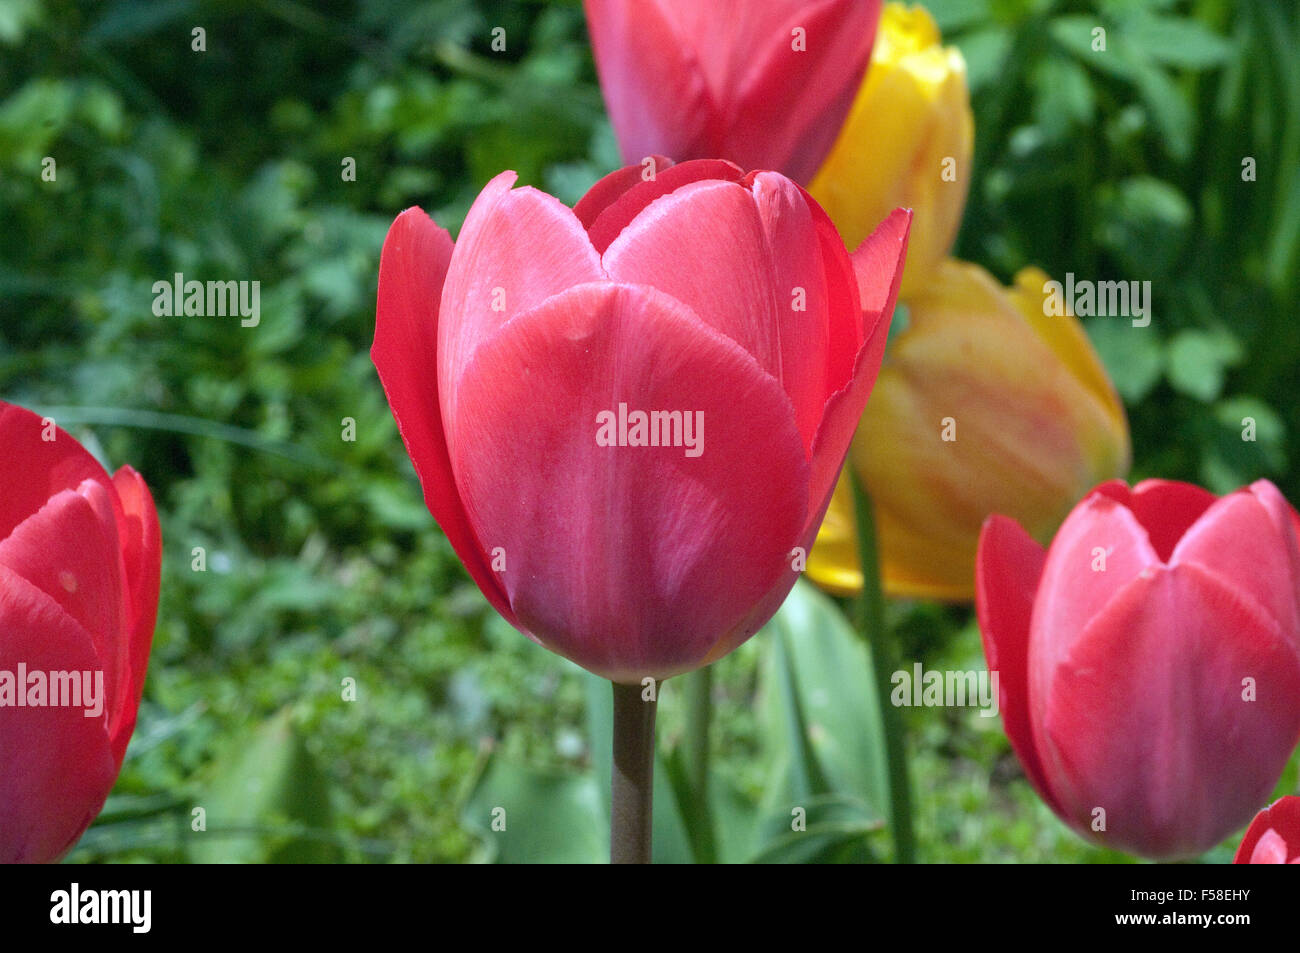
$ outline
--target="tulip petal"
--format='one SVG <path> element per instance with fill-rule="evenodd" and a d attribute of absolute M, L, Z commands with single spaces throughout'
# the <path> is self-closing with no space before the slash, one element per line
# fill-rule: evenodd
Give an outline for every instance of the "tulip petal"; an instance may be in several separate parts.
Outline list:
<path fill-rule="evenodd" d="M 111 736 L 122 713 L 120 685 L 129 680 L 128 643 L 130 626 L 125 595 L 125 581 L 111 491 L 94 479 L 87 479 L 75 490 L 60 491 L 0 543 L 0 565 L 46 594 L 89 634 L 103 670 L 109 731 Z"/>
<path fill-rule="evenodd" d="M 1285 864 L 1288 850 L 1285 840 L 1274 829 L 1269 829 L 1258 841 L 1251 855 L 1250 864 Z"/>
<path fill-rule="evenodd" d="M 732 52 L 745 75 L 722 87 L 734 91 L 726 129 L 726 149 L 719 154 L 747 168 L 776 168 L 801 184 L 809 183 L 834 144 L 856 96 L 870 56 L 880 12 L 880 0 L 824 0 L 820 3 L 799 5 L 793 10 L 773 4 L 774 21 L 764 24 L 751 3 L 730 23 L 751 24 L 752 41 L 741 39 L 721 45 Z M 800 49 L 793 34 L 800 28 L 807 48 Z M 690 0 L 692 7 L 710 6 Z M 805 117 L 802 122 L 790 121 L 790 117 Z"/>
<path fill-rule="evenodd" d="M 814 0 L 798 3 L 751 3 L 740 0 L 649 0 L 635 4 L 622 0 L 586 0 L 585 7 L 602 90 L 625 161 L 632 163 L 655 151 L 680 160 L 718 156 L 750 169 L 773 169 L 805 184 L 829 152 L 854 100 L 870 55 L 880 10 L 880 0 Z"/>
<path fill-rule="evenodd" d="M 459 377 L 477 348 L 490 338 L 511 318 L 536 306 L 550 296 L 576 284 L 605 278 L 600 263 L 584 228 L 570 209 L 553 197 L 529 187 L 512 190 L 516 173 L 504 172 L 489 181 L 469 211 L 447 267 L 437 319 L 437 373 L 438 393 L 445 421 L 455 419 Z M 448 441 L 455 441 L 454 428 L 449 428 Z M 454 458 L 453 442 L 448 448 Z"/>
<path fill-rule="evenodd" d="M 1248 489 L 1259 501 L 1269 514 L 1280 534 L 1290 540 L 1300 540 L 1300 515 L 1282 495 L 1271 481 L 1262 478 L 1251 484 Z"/>
<path fill-rule="evenodd" d="M 0 494 L 0 539 L 4 539 L 18 525 L 34 513 L 59 491 L 76 489 L 84 480 L 93 479 L 107 486 L 110 481 L 102 466 L 75 440 L 60 428 L 46 425 L 41 417 L 21 407 L 0 401 L 0 444 L 7 448 L 5 493 Z M 44 440 L 47 435 L 54 439 Z"/>
<path fill-rule="evenodd" d="M 675 166 L 673 159 L 660 155 L 649 155 L 637 164 L 625 166 L 604 176 L 591 187 L 573 208 L 574 215 L 590 234 L 593 225 L 601 215 L 627 193 L 644 182 L 652 182 L 651 175 L 656 179 L 659 173 Z M 598 252 L 603 252 L 603 246 L 596 246 Z M 646 160 L 651 160 L 647 167 Z"/>
<path fill-rule="evenodd" d="M 1050 690 L 1032 701 L 1044 711 L 1036 736 L 1040 755 L 1069 818 L 1086 834 L 1098 808 L 1105 810 L 1106 842 L 1156 859 L 1198 855 L 1247 821 L 1272 789 L 1300 735 L 1300 658 L 1293 644 L 1255 604 L 1194 564 L 1149 567 L 1104 607 L 1053 670 Z M 1042 585 L 1047 587 L 1055 553 L 1049 555 Z"/>
<path fill-rule="evenodd" d="M 1154 551 L 1162 561 L 1168 561 L 1182 536 L 1218 498 L 1214 494 L 1193 484 L 1157 479 L 1150 479 L 1141 482 L 1129 490 L 1122 481 L 1110 481 L 1096 489 L 1129 508 L 1147 533 Z"/>
<path fill-rule="evenodd" d="M 741 182 L 746 175 L 738 166 L 723 160 L 700 159 L 679 163 L 659 170 L 653 178 L 640 180 L 624 193 L 597 210 L 596 204 L 607 200 L 608 192 L 623 181 L 622 172 L 613 173 L 593 187 L 593 192 L 599 191 L 591 206 L 584 206 L 586 199 L 579 203 L 582 213 L 580 219 L 588 227 L 590 241 L 597 252 L 603 256 L 609 247 L 622 233 L 627 226 L 655 201 L 695 182 L 712 181 Z M 617 177 L 618 182 L 605 186 L 604 182 Z M 633 170 L 640 167 L 628 167 Z"/>
<path fill-rule="evenodd" d="M 822 235 L 808 194 L 789 179 L 777 173 L 763 172 L 753 176 L 750 188 L 768 249 L 770 285 L 774 292 L 777 376 L 795 405 L 797 421 L 809 453 L 830 395 L 848 382 L 842 379 L 832 382 L 828 377 L 833 349 L 831 320 L 850 324 L 855 316 L 851 304 L 838 314 L 832 309 L 828 287 L 828 271 L 821 244 Z M 840 255 L 840 264 L 848 256 Z"/>
<path fill-rule="evenodd" d="M 999 708 L 1006 733 L 1028 779 L 1041 798 L 1058 814 L 1062 813 L 1042 766 L 1035 743 L 1029 696 L 1029 643 L 1033 608 L 1047 552 L 1013 519 L 995 514 L 986 520 L 979 539 L 975 568 L 976 609 L 989 673 L 997 673 Z"/>
<path fill-rule="evenodd" d="M 605 678 L 627 682 L 666 677 L 698 666 L 722 633 L 732 630 L 783 575 L 805 519 L 808 471 L 789 400 L 779 385 L 738 345 L 704 325 L 685 305 L 653 288 L 605 284 L 575 287 L 511 322 L 502 334 L 482 347 L 463 377 L 460 454 L 453 463 L 471 521 L 485 547 L 499 548 L 504 561 L 503 584 L 521 625 L 546 646 Z M 682 446 L 600 446 L 602 413 L 618 414 L 622 403 L 628 412 L 677 411 L 704 417 L 699 455 Z"/>
<path fill-rule="evenodd" d="M 584 0 L 591 44 L 607 109 L 625 161 L 633 165 L 649 154 L 662 153 L 678 160 L 721 155 L 721 114 L 708 85 L 696 45 L 681 30 L 671 10 L 657 0 L 633 5 L 621 0 Z"/>
<path fill-rule="evenodd" d="M 1288 553 L 1292 576 L 1289 590 L 1295 595 L 1297 612 L 1300 617 L 1300 515 L 1283 496 L 1274 484 L 1267 480 L 1258 480 L 1249 486 L 1249 491 L 1262 506 L 1271 520 L 1284 548 Z M 1300 624 L 1290 630 L 1300 640 Z"/>
<path fill-rule="evenodd" d="M 1050 289 L 1052 283 L 1046 273 L 1036 267 L 1028 266 L 1018 271 L 1006 293 L 1036 334 L 1099 405 L 1111 422 L 1113 428 L 1127 436 L 1127 424 L 1123 405 L 1081 323 L 1070 314 L 1063 300 L 1054 300 Z M 1146 481 L 1154 485 L 1165 481 Z"/>
<path fill-rule="evenodd" d="M 1058 531 L 1049 549 L 1040 587 L 1041 592 L 1033 619 L 1031 642 L 1034 647 L 1030 668 L 1031 694 L 1045 698 L 1050 677 L 1095 616 L 1143 570 L 1159 563 L 1146 532 L 1128 508 L 1102 492 L 1095 492 L 1075 507 Z"/>
<path fill-rule="evenodd" d="M 857 270 L 833 222 L 816 201 L 805 190 L 804 194 L 816 230 L 825 276 L 828 314 L 827 397 L 839 391 L 851 380 L 863 341 L 872 335 L 879 313 L 866 313 L 861 298 Z"/>
<path fill-rule="evenodd" d="M 614 280 L 653 286 L 684 303 L 707 324 L 747 349 L 762 367 L 781 382 L 794 405 L 805 452 L 809 455 L 827 398 L 826 378 L 828 342 L 826 281 L 815 226 L 803 191 L 779 174 L 760 173 L 744 184 L 713 180 L 685 185 L 655 203 L 630 223 L 603 255 L 605 269 Z"/>
<path fill-rule="evenodd" d="M 755 64 L 756 52 L 771 45 L 779 38 L 789 45 L 790 31 L 786 26 L 793 15 L 812 5 L 804 2 L 790 4 L 754 3 L 750 0 L 712 0 L 706 4 L 693 0 L 651 0 L 651 5 L 658 9 L 660 18 L 674 27 L 681 43 L 695 47 L 700 53 L 699 63 L 710 89 L 727 96 L 736 96 L 742 87 L 744 77 Z"/>
<path fill-rule="evenodd" d="M 802 570 L 795 568 L 797 563 L 802 563 L 811 577 L 811 564 L 809 559 L 820 528 L 832 503 L 829 496 L 805 518 L 803 531 L 795 545 L 804 555 L 804 559 L 796 561 L 793 547 L 781 573 L 766 594 L 756 603 L 748 614 L 716 643 L 704 660 L 702 664 L 709 664 L 724 657 L 759 631 L 778 611 L 798 580 Z"/>
<path fill-rule="evenodd" d="M 911 210 L 896 209 L 852 252 L 851 259 L 858 284 L 859 296 L 864 314 L 867 333 L 870 337 L 872 321 L 888 320 L 898 296 L 902 271 L 902 262 L 906 255 L 912 219 Z"/>
<path fill-rule="evenodd" d="M 1293 566 L 1296 554 L 1288 526 L 1283 527 L 1286 536 L 1281 536 L 1273 516 L 1251 489 L 1242 489 L 1215 501 L 1179 540 L 1169 561 L 1170 565 L 1195 564 L 1209 574 L 1216 576 L 1243 599 L 1250 599 L 1258 611 L 1268 614 L 1282 633 L 1300 632 L 1300 616 L 1297 611 L 1297 592 Z M 1260 487 L 1260 493 L 1274 496 L 1285 506 L 1276 490 L 1269 485 L 1268 489 Z"/>
<path fill-rule="evenodd" d="M 1288 854 L 1300 857 L 1300 796 L 1284 796 L 1257 814 L 1247 830 L 1234 857 L 1234 864 L 1253 863 L 1286 863 Z M 1265 838 L 1270 834 L 1283 841 L 1279 852 L 1275 841 L 1265 844 Z"/>
<path fill-rule="evenodd" d="M 863 325 L 862 342 L 855 357 L 853 377 L 827 399 L 813 446 L 813 471 L 810 479 L 811 511 L 823 513 L 828 505 L 850 444 L 881 366 L 904 263 L 911 217 L 909 212 L 897 210 L 852 254 L 852 265 L 857 282 Z"/>
<path fill-rule="evenodd" d="M 829 334 L 826 379 L 830 390 L 813 454 L 808 518 L 798 544 L 808 556 L 807 572 L 819 584 L 814 548 L 842 481 L 844 455 L 836 455 L 828 449 L 837 440 L 850 440 L 862 407 L 853 412 L 858 397 L 865 403 L 881 363 L 905 258 L 910 213 L 899 209 L 861 246 L 862 257 L 855 263 L 846 252 L 833 224 L 813 199 L 805 193 L 821 251 L 826 284 Z M 789 577 L 780 580 L 740 626 L 718 643 L 707 662 L 723 657 L 765 624 L 778 609 L 797 580 Z M 860 287 L 871 297 L 871 307 L 861 304 Z M 850 526 L 850 548 L 856 546 L 855 533 Z M 853 519 L 851 496 L 847 518 Z M 832 474 L 829 489 L 825 486 L 827 474 Z M 856 550 L 852 555 L 856 567 Z"/>
<path fill-rule="evenodd" d="M 124 511 L 118 526 L 127 583 L 129 624 L 126 671 L 115 701 L 117 707 L 110 721 L 110 738 L 115 761 L 120 765 L 135 725 L 155 629 L 160 581 L 162 545 L 160 527 L 152 496 L 142 477 L 132 467 L 124 466 L 112 478 Z"/>
<path fill-rule="evenodd" d="M 88 718 L 83 707 L 5 707 L 0 735 L 0 863 L 51 862 L 67 851 L 96 816 L 116 777 L 116 765 L 109 748 L 105 716 Z M 29 672 L 94 671 L 102 667 L 89 635 L 70 614 L 45 593 L 6 566 L 0 568 L 0 671 L 16 673 L 21 662 Z"/>
<path fill-rule="evenodd" d="M 371 355 L 419 479 L 427 505 L 470 574 L 493 607 L 511 622 L 515 619 L 495 574 L 490 571 L 485 555 L 466 517 L 451 468 L 439 398 L 438 324 L 443 285 L 454 248 L 450 236 L 417 207 L 402 212 L 390 229 L 382 251 L 379 276 L 376 331 Z"/>

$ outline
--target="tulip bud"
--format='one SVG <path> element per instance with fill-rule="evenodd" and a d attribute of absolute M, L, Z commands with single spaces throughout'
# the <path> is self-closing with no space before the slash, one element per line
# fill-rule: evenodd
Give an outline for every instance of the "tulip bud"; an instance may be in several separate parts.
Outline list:
<path fill-rule="evenodd" d="M 1280 799 L 1257 815 L 1245 834 L 1234 859 L 1234 864 L 1300 864 L 1300 796 L 1287 796 Z"/>
<path fill-rule="evenodd" d="M 703 160 L 674 165 L 665 160 L 654 180 L 630 166 L 597 183 L 573 211 L 531 187 L 512 191 L 514 173 L 504 173 L 485 186 L 455 242 L 418 209 L 404 211 L 389 231 L 381 257 L 374 361 L 431 510 L 485 596 L 506 619 L 540 644 L 615 682 L 661 679 L 707 664 L 746 640 L 771 616 L 794 584 L 823 515 L 882 355 L 905 249 L 908 215 L 897 212 L 851 257 L 822 212 L 800 187 L 775 172 L 744 173 L 727 162 Z"/>
<path fill-rule="evenodd" d="M 677 160 L 712 158 L 730 160 L 747 169 L 771 169 L 806 184 L 833 144 L 864 74 L 880 14 L 879 0 L 587 0 L 584 4 L 602 91 L 625 161 L 632 165 L 655 153 Z M 892 208 L 884 210 L 850 247 L 855 248 Z"/>
<path fill-rule="evenodd" d="M 914 223 L 900 296 L 905 302 L 927 285 L 931 273 L 949 253 L 959 229 L 970 181 L 974 131 L 964 59 L 956 47 L 943 47 L 935 22 L 923 7 L 890 3 L 885 6 L 868 70 L 833 149 L 813 180 L 810 191 L 834 221 L 849 248 L 854 247 L 896 206 L 913 209 Z"/>
<path fill-rule="evenodd" d="M 0 442 L 8 460 L 0 478 L 0 862 L 53 862 L 68 851 L 98 813 L 118 775 L 136 719 L 154 630 L 161 560 L 159 524 L 148 488 L 133 468 L 123 466 L 112 478 L 79 444 L 49 420 L 0 401 Z"/>
<path fill-rule="evenodd" d="M 932 277 L 931 284 L 908 303 L 907 325 L 891 344 L 853 445 L 849 461 L 863 478 L 875 504 L 884 587 L 892 595 L 960 600 L 972 597 L 975 547 L 984 518 L 1002 512 L 1020 521 L 1035 538 L 1046 542 L 1074 503 L 1091 485 L 1127 473 L 1131 451 L 1123 407 L 1077 319 L 1047 304 L 1047 276 L 1035 267 L 1022 270 L 1007 290 L 979 267 L 950 259 Z M 847 483 L 837 490 L 807 569 L 816 583 L 843 595 L 861 589 L 851 497 Z"/>
<path fill-rule="evenodd" d="M 1198 856 L 1246 823 L 1274 788 L 1300 736 L 1300 519 L 1273 485 L 1263 480 L 1221 498 L 1188 484 L 1149 479 L 1131 489 L 1115 480 L 1097 487 L 1072 511 L 1046 551 L 1007 516 L 991 516 L 982 533 L 977 564 L 977 609 L 989 671 L 997 673 L 1005 730 L 1031 784 L 1058 816 L 1082 835 L 1107 846 L 1161 860 Z"/>

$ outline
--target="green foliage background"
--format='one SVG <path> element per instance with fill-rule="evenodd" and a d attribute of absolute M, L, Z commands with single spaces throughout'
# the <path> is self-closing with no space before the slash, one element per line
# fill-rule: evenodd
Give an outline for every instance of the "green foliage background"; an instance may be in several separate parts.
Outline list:
<path fill-rule="evenodd" d="M 395 213 L 418 203 L 454 233 L 482 184 L 505 167 L 570 203 L 620 161 L 602 106 L 578 2 L 202 0 L 0 0 L 0 395 L 54 417 L 109 464 L 134 463 L 153 487 L 165 534 L 163 602 L 140 722 L 116 791 L 71 860 L 467 860 L 597 856 L 603 696 L 579 670 L 522 639 L 490 611 L 430 519 L 369 359 L 379 247 Z M 1088 326 L 1131 414 L 1137 477 L 1194 479 L 1220 492 L 1265 475 L 1300 500 L 1290 436 L 1300 432 L 1296 391 L 1300 227 L 1300 16 L 1282 0 L 933 0 L 928 6 L 968 59 L 977 120 L 976 174 L 957 252 L 1006 278 L 1031 262 L 1054 275 L 1153 281 L 1154 321 L 1142 334 L 1104 317 Z M 850 634 L 795 623 L 828 607 L 801 588 L 781 622 L 715 667 L 714 797 L 723 859 L 872 859 L 886 856 L 869 729 L 837 728 L 824 691 L 795 675 L 811 651 L 864 663 Z M 1022 780 L 998 722 L 968 710 L 908 709 L 922 860 L 1109 860 L 1060 826 Z M 174 275 L 261 281 L 262 325 L 244 330 L 236 319 L 154 317 L 151 286 Z M 983 668 L 968 608 L 893 604 L 903 657 L 932 667 Z M 682 698 L 670 681 L 660 710 L 664 784 L 681 786 Z M 820 841 L 783 842 L 779 791 L 808 800 Z M 504 796 L 516 805 L 510 839 L 490 831 L 489 811 Z M 670 856 L 701 856 L 698 843 L 665 842 Z M 1108 53 L 1090 49 L 1096 25 L 1107 28 Z M 1257 420 L 1258 441 L 1240 440 L 1244 416 Z M 190 49 L 193 27 L 206 29 L 206 53 Z M 507 51 L 490 50 L 492 28 L 505 28 Z M 57 181 L 41 180 L 43 157 L 57 160 Z M 206 809 L 208 831 L 190 829 L 195 806 Z M 205 548 L 207 572 L 192 571 L 193 547 Z M 356 160 L 356 182 L 342 180 L 344 156 Z M 357 701 L 341 700 L 343 679 L 355 679 Z M 356 441 L 341 440 L 344 417 L 356 420 Z M 684 822 L 661 818 L 661 839 Z"/>

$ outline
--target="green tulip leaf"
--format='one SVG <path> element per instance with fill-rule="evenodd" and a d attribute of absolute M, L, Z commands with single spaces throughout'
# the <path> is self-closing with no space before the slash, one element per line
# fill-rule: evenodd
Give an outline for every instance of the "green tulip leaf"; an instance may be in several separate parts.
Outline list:
<path fill-rule="evenodd" d="M 509 762 L 493 754 L 460 812 L 463 825 L 480 833 L 490 860 L 502 863 L 602 863 L 608 861 L 608 830 L 596 780 L 590 773 L 548 771 Z"/>
<path fill-rule="evenodd" d="M 889 801 L 883 738 L 869 652 L 832 600 L 801 580 L 776 616 L 758 636 L 766 653 L 760 676 L 766 742 L 773 747 L 776 774 L 764 804 L 769 811 L 786 814 L 799 801 L 833 792 L 859 801 L 880 820 Z"/>
<path fill-rule="evenodd" d="M 709 792 L 714 825 L 716 861 L 720 863 L 745 863 L 752 859 L 756 850 L 764 841 L 760 834 L 762 819 L 759 806 L 754 799 L 740 790 L 729 777 L 716 773 L 711 779 Z"/>
<path fill-rule="evenodd" d="M 331 833 L 331 816 L 326 779 L 293 723 L 291 710 L 286 708 L 236 741 L 225 756 L 213 763 L 210 772 L 211 782 L 196 792 L 194 804 L 203 809 L 205 830 L 191 832 L 189 850 L 192 860 L 203 863 L 305 863 L 338 862 L 341 852 Z"/>
<path fill-rule="evenodd" d="M 751 861 L 757 863 L 870 863 L 879 861 L 879 855 L 872 845 L 872 838 L 884 831 L 885 826 L 878 814 L 860 801 L 843 795 L 833 794 L 808 799 L 805 803 L 794 805 L 787 811 L 765 817 L 761 829 L 761 845 Z M 881 843 L 881 854 L 888 845 Z"/>

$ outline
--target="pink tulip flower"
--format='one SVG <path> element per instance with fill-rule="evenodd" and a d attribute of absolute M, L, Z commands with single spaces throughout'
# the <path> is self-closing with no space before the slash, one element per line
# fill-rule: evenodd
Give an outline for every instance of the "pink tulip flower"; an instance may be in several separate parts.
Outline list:
<path fill-rule="evenodd" d="M 1234 864 L 1300 864 L 1300 796 L 1285 796 L 1258 813 L 1245 834 L 1234 859 Z"/>
<path fill-rule="evenodd" d="M 980 538 L 976 572 L 977 610 L 990 672 L 997 672 L 1005 728 L 1029 781 L 1055 813 L 1084 836 L 1124 851 L 1159 859 L 1196 856 L 1244 825 L 1273 789 L 1300 735 L 1300 553 L 1295 512 L 1272 484 L 1264 480 L 1220 498 L 1192 485 L 1150 479 L 1131 489 L 1118 480 L 1097 486 L 1068 516 L 1046 552 L 1009 518 L 990 516 Z"/>
<path fill-rule="evenodd" d="M 777 170 L 802 184 L 809 182 L 832 147 L 856 95 L 870 56 L 881 9 L 880 0 L 586 0 L 585 7 L 597 68 L 609 114 L 626 162 L 637 163 L 650 154 L 664 154 L 677 160 L 721 157 L 747 168 Z"/>
<path fill-rule="evenodd" d="M 155 624 L 161 561 L 161 537 L 153 500 L 140 474 L 125 465 L 111 478 L 86 450 L 52 422 L 0 401 L 0 442 L 7 460 L 0 474 L 0 862 L 51 862 L 70 850 L 98 813 L 118 775 L 137 716 Z"/>
<path fill-rule="evenodd" d="M 743 172 L 726 161 L 660 162 L 652 180 L 636 166 L 606 176 L 573 210 L 533 188 L 512 189 L 515 173 L 502 173 L 483 188 L 455 242 L 416 207 L 403 212 L 391 227 L 382 252 L 373 358 L 431 511 L 484 595 L 507 620 L 540 644 L 613 681 L 633 683 L 692 670 L 729 652 L 760 628 L 787 595 L 820 523 L 882 357 L 902 265 L 910 214 L 897 211 L 850 257 L 826 215 L 799 186 L 776 172 Z"/>

